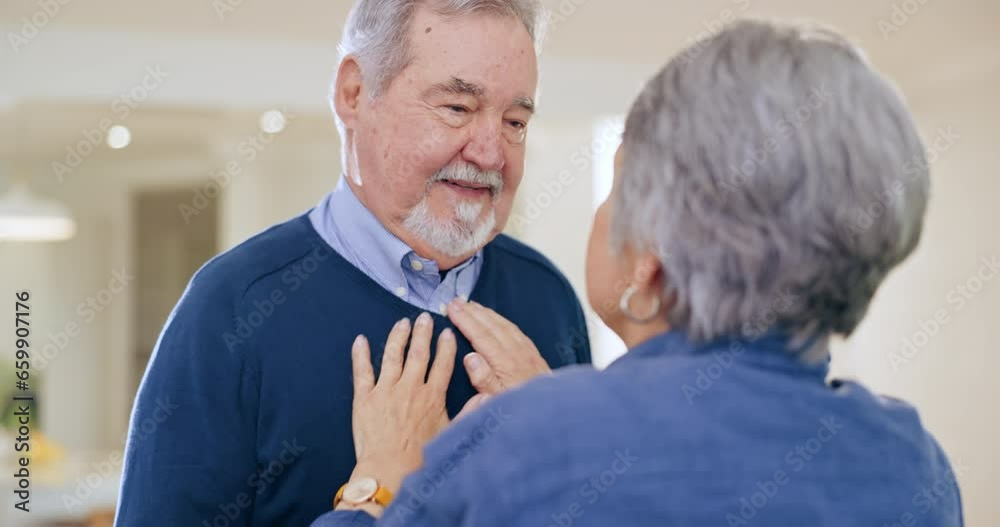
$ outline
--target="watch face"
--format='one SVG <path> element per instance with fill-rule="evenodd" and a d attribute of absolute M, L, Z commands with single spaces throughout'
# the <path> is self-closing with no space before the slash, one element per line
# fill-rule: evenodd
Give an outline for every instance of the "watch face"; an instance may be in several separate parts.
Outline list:
<path fill-rule="evenodd" d="M 361 478 L 351 482 L 345 487 L 342 499 L 349 503 L 357 504 L 369 501 L 375 494 L 378 489 L 378 482 L 373 478 Z"/>

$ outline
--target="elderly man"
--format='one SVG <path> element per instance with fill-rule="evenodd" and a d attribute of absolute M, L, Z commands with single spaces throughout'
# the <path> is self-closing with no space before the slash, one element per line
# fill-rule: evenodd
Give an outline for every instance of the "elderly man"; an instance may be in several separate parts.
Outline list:
<path fill-rule="evenodd" d="M 457 342 L 457 357 L 464 357 L 465 368 L 456 368 L 447 392 L 447 415 L 453 418 L 483 387 L 477 372 L 490 371 L 492 384 L 515 384 L 527 369 L 542 370 L 591 360 L 583 312 L 567 280 L 539 253 L 499 233 L 506 222 L 523 172 L 526 129 L 533 112 L 537 78 L 536 51 L 541 8 L 535 0 L 359 0 L 348 19 L 341 46 L 342 57 L 331 98 L 343 140 L 344 176 L 335 190 L 308 213 L 271 228 L 211 261 L 195 275 L 164 329 L 140 389 L 132 417 L 117 524 L 123 526 L 195 526 L 306 525 L 330 509 L 337 489 L 350 478 L 353 466 L 351 347 L 359 332 L 384 341 L 393 322 L 429 312 L 437 333 Z M 465 337 L 450 328 L 445 306 L 457 298 L 475 300 L 515 322 L 537 346 L 547 364 L 541 364 L 534 348 L 491 358 L 485 369 Z M 177 407 L 166 419 L 148 420 L 164 400 Z M 144 423 L 157 422 L 155 430 L 138 429 Z"/>

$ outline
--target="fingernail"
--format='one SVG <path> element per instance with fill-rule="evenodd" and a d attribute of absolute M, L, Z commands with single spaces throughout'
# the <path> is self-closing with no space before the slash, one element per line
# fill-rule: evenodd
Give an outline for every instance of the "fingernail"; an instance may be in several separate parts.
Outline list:
<path fill-rule="evenodd" d="M 409 318 L 403 318 L 397 322 L 394 328 L 395 329 L 400 329 L 400 330 L 406 327 L 410 324 L 410 322 Z"/>
<path fill-rule="evenodd" d="M 478 355 L 470 354 L 468 362 L 469 368 L 473 370 L 479 369 L 482 365 L 482 359 Z"/>
<path fill-rule="evenodd" d="M 366 339 L 364 335 L 359 334 L 356 338 L 352 346 L 353 347 L 355 348 L 365 343 Z"/>
<path fill-rule="evenodd" d="M 449 340 L 454 340 L 454 334 L 451 328 L 447 328 L 442 331 L 440 337 Z"/>
<path fill-rule="evenodd" d="M 427 312 L 423 312 L 416 320 L 416 324 L 423 327 L 429 325 L 431 322 L 431 317 Z"/>

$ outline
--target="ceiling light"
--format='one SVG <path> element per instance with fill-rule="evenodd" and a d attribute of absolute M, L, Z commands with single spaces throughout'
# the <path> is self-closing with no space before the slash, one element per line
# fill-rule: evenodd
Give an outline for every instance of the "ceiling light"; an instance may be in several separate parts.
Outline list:
<path fill-rule="evenodd" d="M 271 134 L 279 133 L 284 130 L 287 123 L 286 117 L 280 110 L 268 110 L 261 115 L 259 125 L 262 131 Z"/>
<path fill-rule="evenodd" d="M 32 194 L 25 184 L 16 182 L 0 197 L 0 240 L 7 241 L 62 241 L 73 237 L 76 231 L 76 224 L 67 208 L 57 201 Z"/>
<path fill-rule="evenodd" d="M 107 143 L 110 148 L 115 149 L 122 149 L 129 145 L 131 140 L 131 132 L 127 127 L 120 125 L 113 125 L 108 132 Z"/>

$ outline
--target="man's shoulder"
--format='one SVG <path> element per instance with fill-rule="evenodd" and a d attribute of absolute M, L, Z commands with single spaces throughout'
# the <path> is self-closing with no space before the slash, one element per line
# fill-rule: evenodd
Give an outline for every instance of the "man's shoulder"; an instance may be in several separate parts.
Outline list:
<path fill-rule="evenodd" d="M 313 230 L 306 215 L 300 215 L 281 223 L 275 224 L 206 262 L 193 276 L 187 293 L 194 293 L 196 289 L 207 295 L 223 293 L 235 297 L 240 297 L 257 282 L 276 273 L 294 262 L 307 258 L 312 254 L 321 253 L 323 260 L 333 250 Z"/>
<path fill-rule="evenodd" d="M 569 281 L 561 271 L 545 256 L 535 249 L 505 234 L 500 234 L 489 243 L 487 248 L 493 251 L 497 258 L 501 260 L 504 268 L 515 272 L 520 276 L 524 276 L 523 269 L 530 269 L 542 277 L 550 279 L 572 291 Z M 522 267 L 519 269 L 510 269 L 512 265 Z"/>
<path fill-rule="evenodd" d="M 547 270 L 558 273 L 558 271 L 549 259 L 533 248 L 524 243 L 517 240 L 506 234 L 499 234 L 487 245 L 491 248 L 495 250 L 500 257 L 509 258 L 529 264 L 538 266 Z"/>

